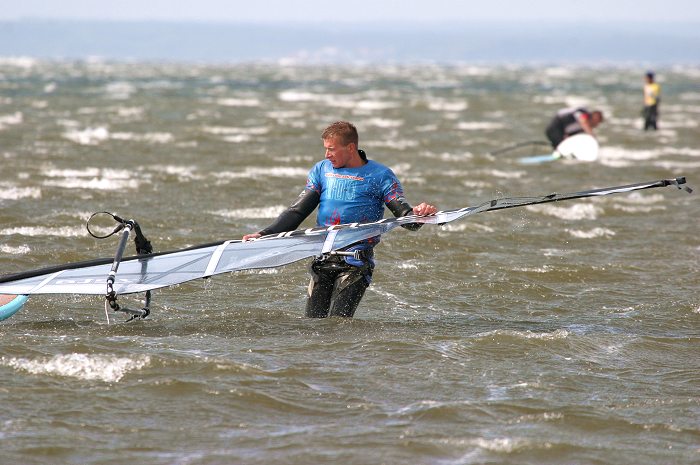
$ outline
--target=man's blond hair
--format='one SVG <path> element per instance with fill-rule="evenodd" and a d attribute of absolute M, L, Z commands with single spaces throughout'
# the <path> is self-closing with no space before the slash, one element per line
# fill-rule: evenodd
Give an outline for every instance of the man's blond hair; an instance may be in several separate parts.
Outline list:
<path fill-rule="evenodd" d="M 345 121 L 337 121 L 328 126 L 323 132 L 321 136 L 322 140 L 337 138 L 342 145 L 347 145 L 353 142 L 357 148 L 359 139 L 356 127 L 352 123 Z"/>

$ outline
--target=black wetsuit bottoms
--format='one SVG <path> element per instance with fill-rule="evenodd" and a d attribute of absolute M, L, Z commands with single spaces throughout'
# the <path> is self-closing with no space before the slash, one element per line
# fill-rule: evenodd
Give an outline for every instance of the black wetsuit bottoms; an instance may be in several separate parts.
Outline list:
<path fill-rule="evenodd" d="M 312 276 L 309 286 L 309 295 L 306 307 L 306 316 L 313 318 L 322 318 L 330 316 L 352 317 L 371 280 L 373 266 L 368 260 L 361 266 L 354 266 L 347 263 L 342 256 L 331 256 L 324 259 L 317 259 L 312 263 L 310 271 Z"/>
<path fill-rule="evenodd" d="M 658 108 L 658 104 L 649 106 L 645 106 L 643 110 L 644 122 L 644 129 L 645 131 L 649 129 L 657 130 Z"/>
<path fill-rule="evenodd" d="M 554 118 L 550 123 L 546 129 L 545 133 L 553 148 L 555 148 L 563 141 L 565 137 L 564 126 L 562 122 L 559 118 Z"/>

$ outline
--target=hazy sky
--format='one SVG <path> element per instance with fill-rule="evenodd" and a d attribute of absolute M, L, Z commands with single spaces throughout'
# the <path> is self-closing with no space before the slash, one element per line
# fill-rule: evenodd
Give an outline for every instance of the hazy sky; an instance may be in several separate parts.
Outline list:
<path fill-rule="evenodd" d="M 309 21 L 329 23 L 340 20 L 348 22 L 387 21 L 480 21 L 495 20 L 518 21 L 594 21 L 598 22 L 641 21 L 681 21 L 700 22 L 700 0 L 496 0 L 347 0 L 340 2 L 329 0 L 108 0 L 0 0 L 0 20 L 14 20 L 23 18 L 46 19 L 83 19 L 201 21 L 272 21 L 276 22 Z"/>

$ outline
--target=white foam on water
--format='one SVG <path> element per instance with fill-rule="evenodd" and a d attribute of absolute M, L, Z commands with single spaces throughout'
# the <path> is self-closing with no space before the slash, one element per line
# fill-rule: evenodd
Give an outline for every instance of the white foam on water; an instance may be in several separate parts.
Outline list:
<path fill-rule="evenodd" d="M 666 207 L 661 205 L 653 206 L 637 206 L 617 205 L 613 205 L 613 209 L 624 212 L 629 213 L 649 213 L 657 211 L 662 211 L 666 210 Z"/>
<path fill-rule="evenodd" d="M 556 340 L 565 339 L 571 334 L 567 329 L 558 329 L 552 332 L 535 332 L 529 331 L 507 330 L 494 330 L 478 334 L 478 337 L 485 338 L 496 336 L 507 336 L 525 339 L 546 340 Z"/>
<path fill-rule="evenodd" d="M 493 67 L 488 66 L 466 65 L 460 65 L 456 70 L 460 76 L 479 77 L 497 76 L 501 74 L 501 71 Z"/>
<path fill-rule="evenodd" d="M 428 152 L 421 152 L 420 155 L 427 158 L 440 160 L 443 161 L 452 161 L 461 162 L 473 159 L 474 155 L 470 152 L 454 153 L 444 152 L 440 153 Z M 463 171 L 449 170 L 448 172 L 454 173 L 458 172 L 467 175 L 467 171 Z"/>
<path fill-rule="evenodd" d="M 543 74 L 548 77 L 566 78 L 570 78 L 574 76 L 574 69 L 567 67 L 548 67 L 543 70 Z"/>
<path fill-rule="evenodd" d="M 277 162 L 286 164 L 293 163 L 302 163 L 307 164 L 315 161 L 313 156 L 307 155 L 286 155 L 284 156 L 273 156 L 273 160 Z"/>
<path fill-rule="evenodd" d="M 92 167 L 87 167 L 79 170 L 75 169 L 64 169 L 48 168 L 42 169 L 42 174 L 47 177 L 72 179 L 77 177 L 81 178 L 96 177 L 101 177 L 107 179 L 128 179 L 133 176 L 131 171 L 123 169 L 102 168 Z"/>
<path fill-rule="evenodd" d="M 133 120 L 137 120 L 141 119 L 144 115 L 145 111 L 143 107 L 126 107 L 120 106 L 116 108 L 116 112 L 119 117 L 126 118 Z"/>
<path fill-rule="evenodd" d="M 14 113 L 6 115 L 0 115 L 0 130 L 3 130 L 13 125 L 21 124 L 23 121 L 23 113 L 18 111 Z"/>
<path fill-rule="evenodd" d="M 451 170 L 446 170 L 441 173 L 444 176 L 459 178 L 468 178 L 472 173 L 468 171 L 459 169 L 449 169 Z"/>
<path fill-rule="evenodd" d="M 460 232 L 471 231 L 476 230 L 486 232 L 494 232 L 495 230 L 493 228 L 473 222 L 469 222 L 455 223 L 448 223 L 442 226 L 441 225 L 441 230 L 452 232 Z"/>
<path fill-rule="evenodd" d="M 666 160 L 662 161 L 654 161 L 653 166 L 664 169 L 666 171 L 670 171 L 683 172 L 693 170 L 700 169 L 700 162 L 687 162 Z"/>
<path fill-rule="evenodd" d="M 531 100 L 535 103 L 542 103 L 551 105 L 555 104 L 561 107 L 570 108 L 582 107 L 590 105 L 590 98 L 585 96 L 567 95 L 548 95 L 544 96 L 536 96 Z M 552 112 L 552 118 L 556 112 Z"/>
<path fill-rule="evenodd" d="M 27 69 L 31 68 L 37 65 L 40 62 L 36 59 L 31 57 L 17 56 L 11 57 L 0 57 L 0 65 L 6 66 L 10 66 Z"/>
<path fill-rule="evenodd" d="M 270 129 L 269 127 L 237 127 L 215 126 L 206 126 L 202 128 L 203 132 L 218 135 L 237 135 L 241 134 L 250 135 L 263 135 L 269 133 Z"/>
<path fill-rule="evenodd" d="M 669 154 L 680 155 L 691 157 L 700 157 L 700 148 L 696 147 L 667 147 L 668 152 Z"/>
<path fill-rule="evenodd" d="M 482 171 L 490 177 L 494 177 L 508 179 L 519 179 L 528 174 L 524 171 L 507 171 L 493 169 L 489 170 Z"/>
<path fill-rule="evenodd" d="M 0 235 L 17 235 L 34 237 L 41 236 L 72 237 L 81 237 L 87 234 L 84 227 L 45 227 L 41 226 L 37 227 L 32 227 L 26 226 L 24 227 L 13 227 L 0 229 Z"/>
<path fill-rule="evenodd" d="M 618 197 L 615 199 L 617 203 L 621 203 L 639 205 L 647 205 L 660 204 L 666 201 L 664 194 L 653 194 L 637 192 L 632 192 L 624 196 Z"/>
<path fill-rule="evenodd" d="M 409 149 L 416 147 L 420 145 L 418 141 L 407 139 L 402 139 L 398 140 L 384 140 L 380 141 L 374 140 L 365 141 L 364 146 L 369 147 L 394 149 L 403 151 Z"/>
<path fill-rule="evenodd" d="M 77 128 L 80 126 L 80 122 L 74 120 L 58 118 L 56 121 L 57 124 L 63 126 L 68 129 L 69 128 Z"/>
<path fill-rule="evenodd" d="M 402 126 L 405 122 L 402 120 L 391 119 L 381 118 L 369 118 L 371 119 L 364 120 L 362 126 L 373 126 L 383 128 L 396 128 Z"/>
<path fill-rule="evenodd" d="M 72 169 L 63 169 L 47 168 L 42 170 L 42 174 L 45 176 L 54 178 L 55 177 L 63 178 L 86 177 L 94 177 L 100 175 L 100 168 L 92 167 L 88 167 L 80 170 Z"/>
<path fill-rule="evenodd" d="M 417 126 L 413 129 L 417 132 L 432 132 L 438 130 L 438 125 L 434 124 L 427 124 L 425 125 Z"/>
<path fill-rule="evenodd" d="M 322 95 L 308 92 L 291 90 L 286 90 L 288 91 L 283 91 L 278 94 L 278 99 L 287 102 L 316 102 L 322 100 Z"/>
<path fill-rule="evenodd" d="M 308 169 L 304 168 L 284 167 L 253 167 L 247 167 L 242 171 L 226 171 L 213 173 L 213 176 L 220 179 L 231 179 L 244 178 L 263 179 L 269 177 L 293 177 L 302 178 L 305 180 L 308 174 Z"/>
<path fill-rule="evenodd" d="M 402 261 L 397 267 L 397 268 L 402 269 L 418 269 L 419 267 L 418 265 L 414 263 L 410 263 L 406 261 Z"/>
<path fill-rule="evenodd" d="M 181 181 L 187 182 L 194 180 L 206 180 L 206 175 L 200 173 L 195 165 L 157 165 L 151 165 L 139 167 L 137 171 L 141 173 L 148 172 L 145 176 L 146 178 L 168 176 L 176 176 Z"/>
<path fill-rule="evenodd" d="M 278 110 L 272 111 L 266 113 L 265 115 L 270 118 L 281 120 L 302 118 L 304 116 L 304 112 L 295 110 Z"/>
<path fill-rule="evenodd" d="M 567 229 L 565 230 L 572 236 L 578 238 L 586 239 L 590 239 L 602 237 L 611 237 L 615 235 L 615 232 L 611 230 L 606 228 L 597 227 L 587 231 Z"/>
<path fill-rule="evenodd" d="M 169 144 L 175 140 L 173 134 L 166 132 L 150 132 L 146 133 L 120 132 L 110 133 L 107 127 L 101 126 L 96 127 L 90 127 L 83 129 L 70 129 L 63 133 L 63 137 L 80 145 L 98 145 L 103 142 L 110 140 L 129 141 Z M 62 124 L 68 127 L 75 127 L 75 123 L 71 121 L 63 121 Z"/>
<path fill-rule="evenodd" d="M 390 412 L 390 415 L 401 415 L 412 414 L 418 412 L 450 405 L 450 403 L 448 402 L 434 400 L 428 399 L 424 399 L 399 408 L 394 412 Z"/>
<path fill-rule="evenodd" d="M 663 149 L 638 150 L 622 147 L 610 146 L 606 146 L 600 149 L 600 161 L 604 164 L 622 160 L 635 162 L 652 160 L 663 157 L 667 152 Z"/>
<path fill-rule="evenodd" d="M 55 178 L 43 182 L 44 186 L 78 189 L 103 190 L 134 189 L 138 188 L 143 177 L 137 178 L 133 176 L 131 171 L 106 168 L 87 167 L 80 170 L 72 169 L 64 169 L 48 168 L 42 169 L 42 174 L 50 178 Z"/>
<path fill-rule="evenodd" d="M 48 358 L 38 358 L 34 359 L 1 357 L 0 364 L 14 368 L 18 370 L 38 375 L 44 375 L 70 377 L 92 381 L 101 381 L 109 383 L 119 382 L 129 372 L 136 371 L 148 366 L 151 360 L 149 356 L 121 357 L 110 355 L 95 355 L 75 353 L 58 355 Z"/>
<path fill-rule="evenodd" d="M 489 188 L 492 186 L 489 182 L 485 181 L 464 180 L 460 183 L 464 186 L 471 189 L 484 189 Z"/>
<path fill-rule="evenodd" d="M 530 211 L 531 211 L 566 220 L 595 220 L 603 212 L 602 208 L 596 206 L 592 204 L 577 204 L 566 207 L 560 207 L 547 204 L 548 205 L 533 205 L 525 207 Z"/>
<path fill-rule="evenodd" d="M 23 255 L 27 254 L 31 252 L 31 248 L 26 245 L 22 245 L 17 247 L 13 247 L 5 244 L 0 244 L 0 251 L 4 254 Z"/>
<path fill-rule="evenodd" d="M 281 204 L 276 206 L 272 206 L 256 208 L 247 208 L 228 210 L 221 210 L 210 212 L 213 214 L 228 218 L 275 218 L 287 208 Z"/>
<path fill-rule="evenodd" d="M 236 273 L 243 274 L 252 274 L 256 275 L 273 274 L 279 274 L 283 272 L 283 270 L 279 268 L 264 268 L 260 269 L 252 269 L 236 271 Z"/>
<path fill-rule="evenodd" d="M 533 267 L 513 267 L 512 270 L 514 271 L 532 273 L 538 273 L 542 274 L 551 272 L 552 268 L 548 265 L 544 265 L 540 267 L 531 268 Z"/>
<path fill-rule="evenodd" d="M 428 104 L 428 108 L 433 111 L 446 112 L 460 112 L 466 110 L 468 107 L 468 102 L 464 100 L 459 101 L 455 101 L 442 99 L 432 99 Z"/>
<path fill-rule="evenodd" d="M 688 128 L 692 129 L 697 128 L 700 124 L 696 119 L 696 118 L 690 115 L 683 115 L 682 113 L 678 113 L 675 118 L 668 117 L 659 122 L 659 127 L 661 131 L 668 129 L 679 129 Z M 665 112 L 670 110 L 664 109 Z"/>
<path fill-rule="evenodd" d="M 82 115 L 94 115 L 102 112 L 102 110 L 95 107 L 82 107 L 77 110 L 77 114 Z"/>
<path fill-rule="evenodd" d="M 612 208 L 619 211 L 635 213 L 647 213 L 655 211 L 662 211 L 666 210 L 666 206 L 664 205 L 665 199 L 662 194 L 643 194 L 639 192 L 633 192 L 627 195 L 619 197 L 615 199 L 615 203 Z"/>
<path fill-rule="evenodd" d="M 359 100 L 361 101 L 354 102 L 350 101 L 344 102 L 346 108 L 355 108 L 360 110 L 371 111 L 379 111 L 397 108 L 399 108 L 400 104 L 393 102 L 382 101 L 372 100 Z M 327 103 L 331 104 L 332 100 Z"/>
<path fill-rule="evenodd" d="M 361 99 L 357 99 L 347 95 L 319 94 L 304 91 L 292 90 L 283 91 L 278 94 L 278 99 L 285 102 L 298 103 L 302 102 L 317 103 L 323 104 L 337 108 L 351 109 L 355 111 L 364 111 L 366 112 L 379 111 L 397 108 L 401 105 L 399 103 L 381 100 Z"/>
<path fill-rule="evenodd" d="M 548 442 L 534 442 L 531 440 L 523 438 L 508 438 L 504 437 L 496 438 L 452 438 L 439 439 L 437 443 L 444 446 L 467 448 L 469 452 L 454 460 L 444 460 L 440 462 L 444 465 L 460 465 L 468 463 L 483 463 L 483 458 L 478 450 L 484 450 L 493 453 L 509 454 L 524 450 L 537 449 L 552 449 L 552 444 Z"/>
<path fill-rule="evenodd" d="M 47 180 L 42 184 L 47 187 L 56 187 L 70 189 L 77 189 L 96 190 L 109 191 L 127 189 L 137 189 L 141 183 L 136 179 L 118 180 L 114 179 L 96 178 L 87 180 L 85 179 L 77 179 Z"/>
<path fill-rule="evenodd" d="M 129 132 L 118 132 L 109 134 L 109 138 L 114 140 L 131 141 L 166 144 L 174 141 L 174 137 L 173 134 L 165 132 L 154 132 L 141 134 Z"/>
<path fill-rule="evenodd" d="M 700 113 L 700 105 L 688 105 L 679 104 L 675 105 L 664 105 L 664 112 L 671 112 L 681 114 L 684 112 L 696 113 Z M 679 97 L 683 100 L 683 95 Z M 693 94 L 685 94 L 688 95 L 695 95 Z"/>
<path fill-rule="evenodd" d="M 145 89 L 170 90 L 177 89 L 181 89 L 185 87 L 185 84 L 167 79 L 163 77 L 162 79 L 152 80 L 154 81 L 141 82 L 139 85 L 140 88 Z M 200 76 L 199 70 L 192 70 L 196 76 Z"/>
<path fill-rule="evenodd" d="M 472 441 L 474 446 L 493 452 L 502 453 L 510 453 L 527 448 L 531 447 L 531 442 L 525 439 L 503 438 L 495 438 L 491 439 L 481 438 L 477 438 Z"/>
<path fill-rule="evenodd" d="M 532 103 L 541 104 L 539 103 L 550 105 L 559 105 L 563 104 L 564 100 L 564 96 L 552 95 L 535 95 L 532 99 Z"/>
<path fill-rule="evenodd" d="M 495 122 L 477 121 L 472 122 L 459 122 L 457 125 L 457 129 L 462 130 L 473 131 L 492 130 L 496 130 L 506 128 L 502 123 Z"/>
<path fill-rule="evenodd" d="M 548 248 L 550 249 L 542 249 L 541 252 L 543 256 L 548 257 L 563 257 L 568 255 L 571 254 L 571 250 L 567 250 Z"/>
<path fill-rule="evenodd" d="M 63 135 L 65 138 L 80 145 L 96 145 L 109 139 L 109 132 L 107 128 L 102 126 L 96 127 L 89 127 L 82 130 L 68 130 Z"/>
<path fill-rule="evenodd" d="M 107 98 L 118 100 L 125 100 L 131 97 L 132 94 L 136 92 L 136 87 L 132 84 L 128 82 L 124 81 L 117 81 L 109 83 L 105 87 L 105 91 L 107 95 Z"/>
<path fill-rule="evenodd" d="M 41 198 L 41 189 L 36 187 L 0 186 L 0 200 L 15 200 L 27 198 L 32 198 L 36 199 Z"/>
<path fill-rule="evenodd" d="M 261 104 L 260 100 L 256 98 L 223 98 L 215 100 L 218 105 L 232 107 L 259 107 Z"/>
<path fill-rule="evenodd" d="M 241 143 L 250 141 L 253 138 L 249 135 L 241 134 L 239 135 L 235 135 L 227 136 L 223 137 L 223 140 L 227 142 L 234 143 Z"/>

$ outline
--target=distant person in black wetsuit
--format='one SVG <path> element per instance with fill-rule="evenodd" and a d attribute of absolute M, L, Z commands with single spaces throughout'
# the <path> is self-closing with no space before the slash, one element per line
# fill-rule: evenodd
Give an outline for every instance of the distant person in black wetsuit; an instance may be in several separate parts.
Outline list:
<path fill-rule="evenodd" d="M 644 116 L 644 129 L 645 131 L 650 129 L 657 130 L 657 125 L 659 113 L 658 106 L 659 108 L 660 94 L 661 91 L 659 83 L 655 82 L 655 77 L 653 71 L 648 71 L 645 75 L 645 84 L 643 89 L 644 99 L 643 118 Z"/>
<path fill-rule="evenodd" d="M 305 188 L 294 202 L 270 225 L 258 232 L 243 236 L 244 242 L 267 235 L 294 230 L 318 207 L 316 226 L 329 226 L 341 224 L 375 222 L 383 218 L 385 205 L 397 217 L 409 215 L 427 216 L 438 212 L 435 206 L 423 203 L 413 207 L 405 200 L 401 184 L 391 169 L 367 157 L 363 150 L 358 149 L 358 135 L 356 127 L 349 122 L 341 121 L 332 124 L 324 130 L 321 136 L 325 150 L 325 159 L 319 162 L 310 170 Z M 326 254 L 314 260 L 311 266 L 311 278 L 305 316 L 317 318 L 332 316 L 352 317 L 371 280 L 374 266 L 373 249 L 379 243 L 380 235 L 350 245 L 345 251 L 358 251 L 359 257 Z M 415 223 L 401 225 L 410 230 L 417 229 L 422 225 Z"/>
<path fill-rule="evenodd" d="M 581 106 L 580 108 L 568 108 L 558 111 L 546 129 L 545 133 L 553 148 L 556 148 L 563 140 L 572 135 L 582 133 L 594 135 L 593 131 L 603 120 L 603 115 L 601 111 L 596 110 L 591 112 Z"/>

